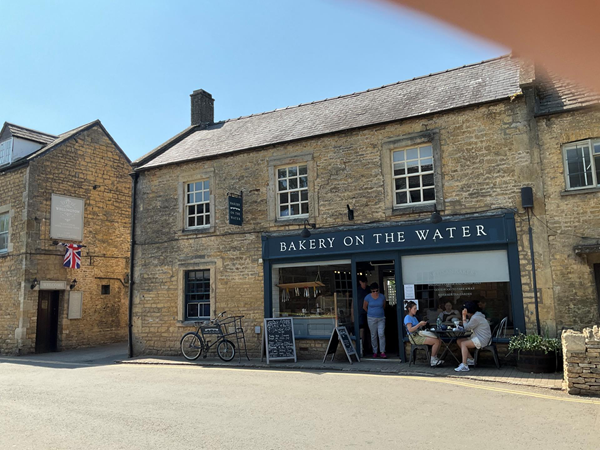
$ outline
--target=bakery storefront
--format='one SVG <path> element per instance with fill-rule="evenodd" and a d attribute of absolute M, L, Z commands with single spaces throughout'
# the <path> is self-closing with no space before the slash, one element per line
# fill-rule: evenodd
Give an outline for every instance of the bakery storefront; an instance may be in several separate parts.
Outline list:
<path fill-rule="evenodd" d="M 405 359 L 403 342 L 406 333 L 402 325 L 404 314 L 404 298 L 417 300 L 420 317 L 434 323 L 445 308 L 459 311 L 465 302 L 471 300 L 482 301 L 484 312 L 492 326 L 508 317 L 508 333 L 525 329 L 520 272 L 514 214 L 507 213 L 503 215 L 470 217 L 459 220 L 444 219 L 441 223 L 403 222 L 312 230 L 310 237 L 301 237 L 300 232 L 265 233 L 263 237 L 264 289 L 265 317 L 293 317 L 295 338 L 301 347 L 303 340 L 328 340 L 336 323 L 346 326 L 355 339 L 360 350 L 361 342 L 354 330 L 359 330 L 359 303 L 357 299 L 357 275 L 366 275 L 369 284 L 376 282 L 387 299 L 385 306 L 387 354 Z M 362 343 L 365 355 L 370 347 L 368 329 Z"/>

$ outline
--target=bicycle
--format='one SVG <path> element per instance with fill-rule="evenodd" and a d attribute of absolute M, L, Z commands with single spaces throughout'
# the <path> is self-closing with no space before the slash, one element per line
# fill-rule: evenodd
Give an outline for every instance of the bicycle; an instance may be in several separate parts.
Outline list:
<path fill-rule="evenodd" d="M 180 345 L 183 356 L 188 360 L 195 360 L 204 352 L 203 358 L 206 358 L 211 348 L 216 345 L 219 358 L 226 362 L 231 361 L 236 355 L 235 345 L 225 337 L 236 333 L 223 333 L 223 324 L 218 320 L 227 312 L 223 311 L 215 319 L 208 322 L 195 322 L 197 327 L 196 331 L 184 334 L 180 342 Z M 212 343 L 208 339 L 213 336 L 217 336 L 216 340 Z"/>

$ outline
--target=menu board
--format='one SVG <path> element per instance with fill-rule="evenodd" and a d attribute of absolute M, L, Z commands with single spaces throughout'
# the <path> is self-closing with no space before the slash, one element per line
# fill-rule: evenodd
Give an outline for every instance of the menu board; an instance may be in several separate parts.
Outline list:
<path fill-rule="evenodd" d="M 352 364 L 351 356 L 354 355 L 359 363 L 360 361 L 359 357 L 353 345 L 349 334 L 345 326 L 337 327 L 333 331 L 323 361 L 324 363 L 328 355 L 332 354 L 332 360 L 334 359 L 336 351 L 340 342 L 342 343 L 342 347 L 347 355 L 350 364 Z"/>
<path fill-rule="evenodd" d="M 272 360 L 281 360 L 292 359 L 297 362 L 295 340 L 293 325 L 293 318 L 287 317 L 283 318 L 264 318 L 265 341 L 267 364 Z"/>

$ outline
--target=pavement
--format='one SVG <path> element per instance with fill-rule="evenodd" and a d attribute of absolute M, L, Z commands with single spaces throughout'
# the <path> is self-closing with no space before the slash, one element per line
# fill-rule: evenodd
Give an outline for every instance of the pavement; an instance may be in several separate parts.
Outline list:
<path fill-rule="evenodd" d="M 17 357 L 0 357 L 0 363 L 4 361 L 16 361 L 20 364 L 39 365 L 50 367 L 77 368 L 90 365 L 129 364 L 143 365 L 196 366 L 227 368 L 290 370 L 304 370 L 330 372 L 348 372 L 393 375 L 456 378 L 478 381 L 508 384 L 518 386 L 527 386 L 546 389 L 563 390 L 563 373 L 543 374 L 532 374 L 520 372 L 511 366 L 502 366 L 500 370 L 493 366 L 471 368 L 471 372 L 454 372 L 454 366 L 447 363 L 445 367 L 432 368 L 421 362 L 410 366 L 406 363 L 401 363 L 395 358 L 383 359 L 362 358 L 360 363 L 355 361 L 353 364 L 340 360 L 322 362 L 322 360 L 300 360 L 296 362 L 272 362 L 268 364 L 258 358 L 236 358 L 230 362 L 224 362 L 217 357 L 200 358 L 195 361 L 187 361 L 181 356 L 144 356 L 131 358 L 127 358 L 127 343 L 120 343 L 107 346 Z"/>
<path fill-rule="evenodd" d="M 445 367 L 433 368 L 424 363 L 418 363 L 410 366 L 406 363 L 402 363 L 394 358 L 383 360 L 379 359 L 363 358 L 361 362 L 333 361 L 300 360 L 296 362 L 273 362 L 269 364 L 256 358 L 248 360 L 244 357 L 240 360 L 236 358 L 230 362 L 224 362 L 217 358 L 210 357 L 189 362 L 180 356 L 143 356 L 116 361 L 122 364 L 179 365 L 197 365 L 209 367 L 224 367 L 288 370 L 312 370 L 330 372 L 340 371 L 347 372 L 394 375 L 457 378 L 478 381 L 501 383 L 557 390 L 563 390 L 563 373 L 542 374 L 524 373 L 511 366 L 502 366 L 499 370 L 495 366 L 473 368 L 468 372 L 455 372 L 454 367 L 446 363 Z"/>
<path fill-rule="evenodd" d="M 230 365 L 191 364 L 184 361 L 114 364 L 110 361 L 122 358 L 125 345 L 108 348 L 21 357 L 0 358 L 0 448 L 39 449 L 214 449 L 318 449 L 363 448 L 394 449 L 408 447 L 416 449 L 461 449 L 470 448 L 531 450 L 597 448 L 600 431 L 600 399 L 583 399 L 558 391 L 526 386 L 512 386 L 462 378 L 400 373 L 401 364 L 393 361 L 362 362 L 351 365 L 334 362 L 335 369 L 317 370 L 309 368 L 317 362 L 304 362 L 269 368 Z M 348 366 L 366 371 L 345 370 Z"/>

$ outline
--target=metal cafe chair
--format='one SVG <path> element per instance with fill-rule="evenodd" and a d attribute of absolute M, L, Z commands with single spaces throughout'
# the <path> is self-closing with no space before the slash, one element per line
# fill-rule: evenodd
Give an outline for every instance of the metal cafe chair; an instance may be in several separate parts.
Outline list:
<path fill-rule="evenodd" d="M 418 344 L 414 343 L 413 339 L 411 334 L 408 334 L 408 338 L 411 345 L 410 352 L 409 366 L 414 363 L 415 363 L 416 359 L 416 354 L 417 350 L 425 350 L 428 363 L 429 365 L 431 362 L 431 354 L 429 346 L 425 344 Z"/>
<path fill-rule="evenodd" d="M 493 355 L 495 364 L 498 369 L 500 369 L 500 365 L 497 348 L 495 342 L 494 344 L 494 339 L 497 338 L 505 337 L 506 333 L 508 317 L 504 317 L 492 334 L 492 339 L 488 345 L 480 349 L 475 349 L 474 358 L 474 365 L 477 366 L 478 358 L 480 351 L 491 351 Z"/>

